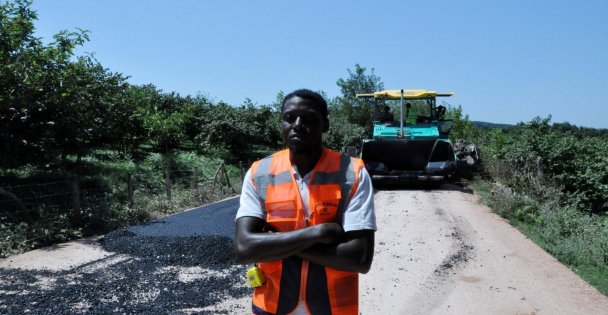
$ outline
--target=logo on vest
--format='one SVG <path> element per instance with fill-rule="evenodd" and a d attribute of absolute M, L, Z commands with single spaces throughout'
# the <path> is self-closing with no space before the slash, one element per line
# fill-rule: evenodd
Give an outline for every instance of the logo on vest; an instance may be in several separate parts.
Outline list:
<path fill-rule="evenodd" d="M 330 215 L 337 209 L 338 205 L 336 202 L 328 201 L 324 201 L 326 202 L 321 202 L 317 203 L 315 209 L 316 207 L 317 211 L 321 216 Z"/>

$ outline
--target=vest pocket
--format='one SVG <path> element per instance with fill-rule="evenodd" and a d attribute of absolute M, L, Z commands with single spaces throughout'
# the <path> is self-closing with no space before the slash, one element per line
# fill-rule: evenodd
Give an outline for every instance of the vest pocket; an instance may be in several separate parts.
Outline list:
<path fill-rule="evenodd" d="M 295 200 L 285 200 L 281 201 L 275 201 L 271 202 L 267 201 L 265 202 L 266 210 L 266 220 L 272 227 L 278 231 L 286 231 L 295 229 L 297 221 L 297 206 Z"/>
<path fill-rule="evenodd" d="M 254 288 L 254 296 L 253 301 L 254 305 L 272 313 L 276 312 L 280 288 L 281 270 L 281 266 L 282 262 L 280 261 L 264 262 L 257 263 L 265 278 L 265 283 L 261 286 Z"/>

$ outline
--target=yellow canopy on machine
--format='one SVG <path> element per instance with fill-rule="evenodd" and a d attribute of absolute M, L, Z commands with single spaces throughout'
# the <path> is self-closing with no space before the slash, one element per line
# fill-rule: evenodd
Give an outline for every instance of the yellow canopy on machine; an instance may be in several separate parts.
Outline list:
<path fill-rule="evenodd" d="M 403 91 L 403 99 L 419 99 L 431 97 L 446 97 L 453 96 L 455 93 L 438 93 L 434 91 L 422 90 L 385 90 L 372 93 L 366 93 L 356 94 L 357 98 L 396 99 L 401 99 L 401 91 Z"/>

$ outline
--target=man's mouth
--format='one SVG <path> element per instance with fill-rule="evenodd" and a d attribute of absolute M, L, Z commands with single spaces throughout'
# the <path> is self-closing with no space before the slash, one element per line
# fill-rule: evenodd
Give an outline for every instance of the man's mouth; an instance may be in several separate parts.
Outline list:
<path fill-rule="evenodd" d="M 305 136 L 303 135 L 292 135 L 288 138 L 293 142 L 297 142 L 301 141 L 305 139 Z"/>

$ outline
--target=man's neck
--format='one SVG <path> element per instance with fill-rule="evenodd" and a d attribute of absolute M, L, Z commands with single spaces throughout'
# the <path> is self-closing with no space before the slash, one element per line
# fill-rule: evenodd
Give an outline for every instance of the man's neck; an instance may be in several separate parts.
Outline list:
<path fill-rule="evenodd" d="M 323 152 L 323 148 L 321 146 L 319 149 L 311 152 L 301 153 L 295 153 L 290 150 L 290 157 L 292 164 L 296 166 L 299 174 L 303 177 L 311 171 L 312 171 L 317 163 L 321 157 Z"/>

